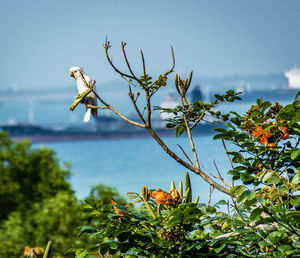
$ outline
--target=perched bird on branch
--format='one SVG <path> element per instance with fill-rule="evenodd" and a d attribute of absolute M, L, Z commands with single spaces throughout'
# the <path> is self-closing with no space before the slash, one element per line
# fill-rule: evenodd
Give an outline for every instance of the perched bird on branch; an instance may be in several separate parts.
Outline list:
<path fill-rule="evenodd" d="M 93 87 L 90 77 L 85 74 L 84 73 L 82 68 L 76 67 L 71 67 L 69 71 L 71 77 L 75 79 L 77 86 L 78 95 L 82 94 L 90 88 Z M 94 106 L 97 106 L 97 99 L 93 91 L 91 91 L 88 95 L 83 98 L 82 103 Z M 90 119 L 90 115 L 92 114 L 95 118 L 97 115 L 97 109 L 86 107 L 86 112 L 84 116 L 84 121 L 85 123 L 89 121 Z"/>

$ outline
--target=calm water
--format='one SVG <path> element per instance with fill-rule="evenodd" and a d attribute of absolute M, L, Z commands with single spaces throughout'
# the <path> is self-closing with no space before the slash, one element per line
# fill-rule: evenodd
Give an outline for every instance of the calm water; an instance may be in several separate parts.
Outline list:
<path fill-rule="evenodd" d="M 138 139 L 110 140 L 106 140 L 75 142 L 68 142 L 45 144 L 55 150 L 62 161 L 72 162 L 72 174 L 71 183 L 79 198 L 84 198 L 89 194 L 90 186 L 102 183 L 115 187 L 123 196 L 128 192 L 140 192 L 143 186 L 146 185 L 150 188 L 161 188 L 168 191 L 172 178 L 177 186 L 180 180 L 184 181 L 184 177 L 187 170 L 168 156 L 152 138 L 140 138 Z M 203 168 L 215 174 L 216 170 L 213 164 L 214 158 L 219 169 L 226 178 L 226 172 L 229 168 L 229 163 L 225 154 L 224 150 L 220 141 L 213 141 L 211 136 L 200 136 L 195 138 L 195 142 L 198 147 L 198 151 L 200 163 Z M 209 186 L 200 176 L 190 173 L 192 182 L 193 193 L 194 197 L 199 194 L 202 202 L 206 202 L 208 198 Z M 188 139 L 184 137 L 180 138 L 172 137 L 163 139 L 179 156 L 184 157 L 177 145 L 178 144 L 185 149 L 186 153 L 191 154 L 189 146 Z M 221 193 L 215 190 L 213 197 L 214 202 L 224 197 Z M 41 146 L 36 143 L 36 147 Z"/>
<path fill-rule="evenodd" d="M 144 138 L 116 140 L 105 140 L 74 142 L 66 142 L 46 144 L 57 152 L 59 158 L 63 161 L 70 162 L 72 166 L 71 170 L 73 174 L 71 179 L 71 183 L 77 195 L 81 199 L 85 197 L 89 194 L 91 185 L 96 185 L 102 183 L 115 187 L 123 196 L 128 192 L 140 192 L 143 186 L 146 185 L 150 188 L 161 188 L 168 191 L 171 180 L 173 179 L 177 185 L 180 180 L 184 181 L 186 169 L 169 157 L 152 138 L 148 138 Z M 196 136 L 195 142 L 202 168 L 216 175 L 216 170 L 213 163 L 215 161 L 224 178 L 230 178 L 225 173 L 231 168 L 221 142 L 222 141 L 212 141 L 212 135 Z M 209 186 L 200 176 L 190 173 L 192 181 L 193 194 L 195 198 L 198 193 L 202 202 L 207 202 L 209 191 Z M 56 112 L 61 107 L 57 105 L 55 110 L 47 108 L 41 108 L 35 115 L 35 119 L 42 124 L 46 122 L 39 116 L 42 115 L 51 124 L 51 117 L 57 121 L 60 120 L 53 114 L 61 114 L 62 121 L 67 121 L 66 117 L 70 115 L 68 108 L 63 109 L 69 113 Z M 178 138 L 174 137 L 170 137 L 164 139 L 171 149 L 184 159 L 185 158 L 177 144 L 180 144 L 186 152 L 191 156 L 190 147 L 187 138 L 183 137 Z M 240 112 L 244 112 L 250 107 L 250 103 L 241 102 L 237 104 L 230 103 L 222 106 L 223 112 L 234 110 Z M 225 197 L 223 194 L 215 190 L 213 196 L 213 202 Z M 5 112 L 9 115 L 18 113 L 17 112 Z M 286 105 L 288 102 L 284 101 L 280 103 Z M 1 109 L 7 108 L 4 104 Z M 35 144 L 36 148 L 41 145 Z"/>

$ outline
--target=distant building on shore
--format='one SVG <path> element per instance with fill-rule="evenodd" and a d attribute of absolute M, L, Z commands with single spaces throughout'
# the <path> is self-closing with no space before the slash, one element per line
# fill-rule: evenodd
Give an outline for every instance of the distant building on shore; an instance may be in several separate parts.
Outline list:
<path fill-rule="evenodd" d="M 286 72 L 285 71 L 285 75 L 288 79 L 288 85 L 290 89 L 300 89 L 300 68 L 297 68 L 296 66 L 290 70 Z"/>
<path fill-rule="evenodd" d="M 203 96 L 199 85 L 198 85 L 194 87 L 191 92 L 191 101 L 192 103 L 198 101 L 198 100 L 202 100 L 203 102 Z"/>

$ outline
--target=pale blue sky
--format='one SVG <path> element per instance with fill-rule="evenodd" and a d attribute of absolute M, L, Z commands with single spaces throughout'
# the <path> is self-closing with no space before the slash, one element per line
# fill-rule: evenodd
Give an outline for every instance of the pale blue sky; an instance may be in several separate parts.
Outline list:
<path fill-rule="evenodd" d="M 72 83 L 67 70 L 72 66 L 83 66 L 86 72 L 99 83 L 108 82 L 117 78 L 105 59 L 104 50 L 102 45 L 107 35 L 112 45 L 111 52 L 116 63 L 121 60 L 120 44 L 122 40 L 126 42 L 129 58 L 136 64 L 140 64 L 139 49 L 143 49 L 149 68 L 156 75 L 169 67 L 170 57 L 169 46 L 173 45 L 176 57 L 176 72 L 186 73 L 193 69 L 195 76 L 223 76 L 235 74 L 251 75 L 256 74 L 282 73 L 296 64 L 300 67 L 300 0 L 248 0 L 212 0 L 208 1 L 198 0 L 148 0 L 112 0 L 108 1 L 96 0 L 79 1 L 75 0 L 5 0 L 0 0 L 1 5 L 0 16 L 0 66 L 1 76 L 0 89 L 15 87 L 22 89 L 29 88 L 44 88 L 65 86 Z"/>

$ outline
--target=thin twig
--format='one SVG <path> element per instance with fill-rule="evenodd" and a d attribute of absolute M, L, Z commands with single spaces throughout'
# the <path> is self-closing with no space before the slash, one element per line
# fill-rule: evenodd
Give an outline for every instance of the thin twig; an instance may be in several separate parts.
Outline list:
<path fill-rule="evenodd" d="M 144 113 L 146 109 L 146 107 L 144 107 L 142 112 L 142 116 L 144 116 Z"/>
<path fill-rule="evenodd" d="M 232 169 L 234 169 L 234 167 L 232 161 L 230 157 L 226 146 L 225 143 L 224 139 L 221 139 L 222 141 L 223 146 L 225 151 L 230 163 Z M 232 187 L 234 187 L 234 180 L 232 180 Z"/>
<path fill-rule="evenodd" d="M 151 104 L 150 99 L 151 97 L 148 90 L 145 89 L 146 98 L 147 116 L 147 124 L 146 122 L 147 127 L 151 128 Z"/>
<path fill-rule="evenodd" d="M 143 113 L 142 115 L 136 103 L 137 97 L 138 99 L 139 94 L 138 93 L 136 99 L 134 99 L 134 94 L 132 92 L 130 85 L 129 86 L 129 96 L 136 111 L 136 112 L 141 120 L 142 120 L 143 123 L 146 124 L 146 122 L 144 118 L 143 117 Z"/>
<path fill-rule="evenodd" d="M 209 196 L 208 202 L 207 206 L 211 206 L 210 205 L 212 194 L 214 190 L 214 186 L 210 185 Z"/>
<path fill-rule="evenodd" d="M 106 57 L 109 63 L 113 68 L 116 72 L 122 76 L 136 80 L 136 78 L 135 77 L 128 74 L 126 74 L 120 71 L 113 63 L 111 58 L 109 57 L 108 50 L 111 46 L 110 45 L 108 40 L 107 42 L 107 37 L 104 45 Z"/>
<path fill-rule="evenodd" d="M 217 179 L 219 178 L 215 176 L 215 175 L 203 168 L 203 171 L 206 171 L 204 172 L 212 176 L 213 178 Z"/>
<path fill-rule="evenodd" d="M 100 98 L 98 94 L 94 91 L 95 95 L 100 101 L 103 104 L 124 120 L 134 125 L 147 129 L 150 134 L 157 142 L 167 154 L 180 164 L 187 168 L 189 170 L 199 175 L 208 183 L 216 188 L 222 192 L 227 194 L 229 193 L 229 189 L 219 184 L 212 179 L 205 173 L 201 169 L 197 163 L 196 167 L 191 165 L 179 157 L 172 151 L 168 147 L 152 128 L 151 125 L 151 104 L 150 100 L 151 96 L 149 90 L 144 88 L 146 97 L 146 107 L 141 115 L 143 116 L 144 112 L 147 111 L 147 123 L 144 125 L 130 120 L 123 115 L 110 105 Z M 135 81 L 139 82 L 139 79 L 132 75 L 121 72 L 118 68 L 114 66 L 110 57 L 109 58 L 108 49 L 111 47 L 109 43 L 107 37 L 104 45 L 106 57 L 108 61 L 113 68 L 122 78 L 126 78 L 135 80 Z M 172 68 L 163 75 L 166 76 L 174 70 L 175 65 L 175 61 L 174 52 L 172 46 L 171 47 L 172 59 L 173 63 Z M 195 160 L 198 160 L 197 155 Z M 188 129 L 189 133 L 190 133 L 189 127 Z M 194 144 L 192 140 L 192 145 Z M 196 147 L 191 147 L 194 149 Z"/>
<path fill-rule="evenodd" d="M 196 162 L 196 167 L 199 168 L 200 168 L 198 157 L 195 147 L 195 146 L 191 132 L 190 127 L 189 127 L 187 119 L 186 114 L 187 113 L 183 112 L 183 116 L 185 124 L 188 137 L 191 147 L 194 158 L 195 164 Z M 184 107 L 184 96 L 182 96 L 181 99 L 182 104 Z"/>
<path fill-rule="evenodd" d="M 231 197 L 233 204 L 234 207 L 236 211 L 242 220 L 245 221 L 245 220 L 239 210 L 234 199 L 232 198 L 234 197 Z"/>
<path fill-rule="evenodd" d="M 203 107 L 203 110 L 200 116 L 196 119 L 194 123 L 190 128 L 191 130 L 201 121 L 205 114 L 205 110 L 206 111 Z"/>
<path fill-rule="evenodd" d="M 230 203 L 228 199 L 227 201 L 227 211 L 229 217 L 230 215 Z"/>
<path fill-rule="evenodd" d="M 109 107 L 105 106 L 96 106 L 88 104 L 83 105 L 88 108 L 97 109 L 111 109 Z"/>
<path fill-rule="evenodd" d="M 126 43 L 124 42 L 121 43 L 122 50 L 124 57 L 125 60 L 128 68 L 133 78 L 134 79 L 140 84 L 142 85 L 143 84 L 135 75 L 132 70 L 129 62 L 127 56 L 125 49 Z"/>
<path fill-rule="evenodd" d="M 233 170 L 234 168 L 234 167 L 230 157 L 228 153 L 227 147 L 226 147 L 224 139 L 221 139 L 223 144 L 223 146 L 227 155 L 228 158 L 231 166 L 232 168 Z"/>
<path fill-rule="evenodd" d="M 195 166 L 191 159 L 189 157 L 184 150 L 179 144 L 177 144 L 185 156 L 192 165 Z"/>
<path fill-rule="evenodd" d="M 191 171 L 199 175 L 208 183 L 212 185 L 216 188 L 222 192 L 226 194 L 229 194 L 229 189 L 219 184 L 213 180 L 205 173 L 199 168 L 197 168 L 191 165 L 183 160 L 179 157 L 172 151 L 168 148 L 168 147 L 163 141 L 156 133 L 152 128 L 146 127 L 146 128 L 151 135 L 157 142 L 167 154 L 180 164 Z"/>
<path fill-rule="evenodd" d="M 133 125 L 143 128 L 145 128 L 145 125 L 138 123 L 129 119 L 125 116 L 119 112 L 113 107 L 107 103 L 93 90 L 93 91 L 95 95 L 99 100 L 102 104 L 104 104 L 107 108 L 108 109 L 112 110 L 114 113 L 127 122 Z M 92 106 L 88 105 L 90 106 L 88 107 L 94 107 Z"/>
<path fill-rule="evenodd" d="M 225 185 L 229 188 L 232 188 L 230 186 L 224 179 L 221 175 L 221 174 L 216 164 L 215 160 L 214 158 L 213 162 L 218 174 L 219 178 L 224 184 Z"/>
<path fill-rule="evenodd" d="M 164 76 L 166 76 L 171 73 L 172 73 L 175 67 L 175 57 L 173 47 L 171 46 L 172 61 L 173 64 L 172 65 L 171 69 L 164 74 Z"/>

